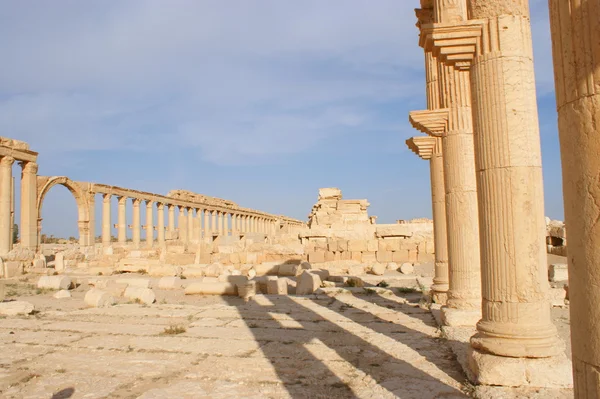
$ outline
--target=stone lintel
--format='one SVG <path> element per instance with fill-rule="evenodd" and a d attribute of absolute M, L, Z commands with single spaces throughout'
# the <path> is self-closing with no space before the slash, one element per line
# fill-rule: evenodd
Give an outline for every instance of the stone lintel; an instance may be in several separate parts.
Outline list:
<path fill-rule="evenodd" d="M 4 146 L 0 146 L 0 157 L 10 156 L 11 157 L 18 161 L 33 162 L 37 162 L 38 153 L 33 151 L 22 149 L 18 149 L 10 147 Z"/>
<path fill-rule="evenodd" d="M 425 160 L 430 160 L 435 152 L 437 139 L 433 137 L 427 136 L 416 136 L 405 141 L 409 149 L 411 150 L 421 158 Z"/>
<path fill-rule="evenodd" d="M 435 23 L 422 26 L 420 41 L 419 45 L 427 51 L 432 51 L 435 56 L 441 61 L 458 69 L 465 70 L 469 68 L 476 54 L 481 53 L 483 30 L 484 23 L 479 20 L 472 20 L 459 24 L 445 24 Z"/>
<path fill-rule="evenodd" d="M 449 111 L 446 109 L 439 109 L 435 110 L 413 111 L 409 113 L 409 121 L 415 129 L 434 137 L 442 137 L 446 134 L 448 127 Z"/>

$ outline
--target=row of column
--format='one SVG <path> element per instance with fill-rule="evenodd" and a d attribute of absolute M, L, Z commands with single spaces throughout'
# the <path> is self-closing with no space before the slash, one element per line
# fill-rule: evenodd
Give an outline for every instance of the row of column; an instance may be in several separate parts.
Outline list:
<path fill-rule="evenodd" d="M 37 192 L 37 176 L 38 166 L 36 162 L 21 161 L 19 163 L 22 169 L 21 178 L 21 202 L 20 241 L 23 248 L 35 249 L 37 244 L 37 212 L 36 208 Z M 5 156 L 0 159 L 0 255 L 5 255 L 12 249 L 14 217 L 14 180 L 12 176 L 12 168 L 16 158 L 9 156 Z"/>
<path fill-rule="evenodd" d="M 154 231 L 157 230 L 157 243 L 164 243 L 166 239 L 171 239 L 176 231 L 181 241 L 186 242 L 199 241 L 208 237 L 249 233 L 275 234 L 275 220 L 257 216 L 239 214 L 214 210 L 206 210 L 163 203 L 147 200 L 132 198 L 132 226 L 127 226 L 126 217 L 126 205 L 128 197 L 118 196 L 118 205 L 117 238 L 118 243 L 125 244 L 127 240 L 126 236 L 128 227 L 132 230 L 132 241 L 134 245 L 139 245 L 141 241 L 141 229 L 146 230 L 146 245 L 152 247 L 154 240 Z M 111 194 L 103 194 L 102 241 L 104 245 L 111 245 Z M 146 215 L 145 226 L 141 222 L 141 213 L 140 208 L 144 202 L 146 209 Z M 155 225 L 154 221 L 154 206 L 156 206 L 158 218 Z M 167 223 L 165 227 L 165 207 L 167 211 Z M 179 224 L 176 229 L 176 218 Z"/>
<path fill-rule="evenodd" d="M 428 109 L 410 113 L 411 124 L 429 136 L 428 141 L 417 137 L 407 141 L 408 146 L 424 159 L 430 160 L 436 247 L 436 271 L 434 293 L 443 302 L 448 297 L 442 309 L 445 324 L 471 326 L 476 323 L 477 334 L 471 338 L 472 352 L 504 358 L 541 358 L 562 356 L 563 345 L 551 320 L 548 293 L 544 206 L 540 143 L 528 0 L 488 0 L 494 6 L 484 6 L 482 0 L 435 0 L 430 9 L 418 10 L 421 44 L 425 50 Z M 594 158 L 595 173 L 587 173 L 590 185 L 576 187 L 589 195 L 592 186 L 600 199 L 598 174 L 600 165 L 596 151 Z M 588 4 L 594 3 L 596 21 L 588 25 L 598 31 L 598 0 L 588 0 Z M 572 11 L 560 0 L 554 0 L 556 8 L 566 13 Z M 595 226 L 600 211 L 596 202 L 591 200 Z M 598 40 L 592 35 L 586 43 L 598 50 Z M 597 63 L 594 68 L 588 67 L 588 75 L 600 76 Z M 474 353 L 470 361 L 475 364 L 482 358 Z M 597 367 L 599 355 L 587 363 Z M 439 199 L 443 190 L 445 210 Z M 587 2 L 571 0 L 573 5 Z M 582 148 L 578 145 L 572 157 Z M 444 265 L 446 252 L 448 268 Z"/>

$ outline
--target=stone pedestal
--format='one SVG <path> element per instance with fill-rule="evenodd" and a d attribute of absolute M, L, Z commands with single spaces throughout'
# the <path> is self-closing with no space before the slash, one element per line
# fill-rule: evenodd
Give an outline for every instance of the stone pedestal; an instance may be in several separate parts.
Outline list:
<path fill-rule="evenodd" d="M 598 205 L 600 198 L 600 185 L 598 179 L 600 172 L 600 52 L 600 0 L 549 0 L 550 10 L 559 129 L 563 178 L 563 190 L 565 206 L 565 221 L 568 228 L 568 270 L 571 323 L 571 338 L 575 398 L 600 398 L 600 289 L 597 285 L 600 280 L 600 209 Z"/>

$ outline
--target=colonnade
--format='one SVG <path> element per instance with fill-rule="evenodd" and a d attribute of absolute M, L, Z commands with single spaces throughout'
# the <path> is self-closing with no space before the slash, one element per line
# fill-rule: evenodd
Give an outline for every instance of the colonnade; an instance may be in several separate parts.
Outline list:
<path fill-rule="evenodd" d="M 112 236 L 112 227 L 117 228 L 117 243 L 126 244 L 127 240 L 127 229 L 131 230 L 132 244 L 136 247 L 141 247 L 141 231 L 145 230 L 145 246 L 152 247 L 155 243 L 162 244 L 168 239 L 176 238 L 185 243 L 198 242 L 220 236 L 238 235 L 252 233 L 271 235 L 276 232 L 277 218 L 241 213 L 234 211 L 201 208 L 196 206 L 179 205 L 142 198 L 107 193 L 103 193 L 102 220 L 102 243 L 106 246 L 111 244 Z M 113 197 L 117 197 L 118 201 L 117 223 L 112 226 L 111 221 L 111 205 Z M 127 225 L 126 205 L 127 201 L 131 201 L 132 205 L 131 225 Z M 146 210 L 145 225 L 141 220 L 141 209 L 144 205 Z M 154 216 L 154 208 L 157 213 L 157 218 L 155 223 Z M 165 227 L 165 215 L 167 222 Z"/>
<path fill-rule="evenodd" d="M 522 385 L 536 383 L 532 376 L 552 372 L 558 373 L 553 383 L 563 386 L 568 383 L 561 371 L 568 363 L 563 353 L 564 347 L 551 320 L 548 293 L 544 206 L 539 128 L 537 110 L 528 0 L 421 0 L 422 9 L 417 10 L 420 44 L 424 48 L 427 80 L 427 110 L 410 112 L 411 125 L 430 136 L 409 138 L 407 145 L 422 158 L 430 160 L 436 250 L 443 253 L 436 257 L 434 294 L 443 294 L 447 287 L 447 300 L 442 308 L 445 324 L 453 326 L 476 326 L 477 332 L 470 340 L 469 366 L 481 382 L 492 385 L 516 384 L 501 373 L 488 371 L 492 364 L 500 365 L 519 376 Z M 590 99 L 600 88 L 594 78 L 600 78 L 600 63 L 593 64 L 591 54 L 600 55 L 597 37 L 589 32 L 600 33 L 599 20 L 600 0 L 569 0 L 571 7 L 561 0 L 552 0 L 556 27 L 582 20 L 581 13 L 575 18 L 568 14 L 583 3 L 588 3 L 587 30 L 559 29 L 566 45 L 581 42 L 571 60 L 564 62 L 563 77 L 573 91 L 585 87 L 581 94 L 567 99 L 557 98 L 565 114 L 562 130 L 581 128 L 586 132 L 576 137 L 588 139 L 596 145 L 594 156 L 573 161 L 589 143 L 569 144 L 574 173 L 584 176 L 583 180 L 569 182 L 573 193 L 599 198 L 600 146 L 593 127 L 599 120 L 600 101 Z M 600 349 L 594 357 L 584 353 L 586 345 L 580 344 L 581 356 L 580 368 L 590 375 L 600 362 Z M 600 314 L 595 308 L 581 340 L 596 341 L 600 328 L 591 325 Z M 600 214 L 596 201 L 589 201 L 588 228 L 594 229 Z M 591 276 L 600 277 L 596 270 L 584 276 L 582 298 L 590 293 Z M 584 63 L 582 71 L 564 74 L 577 61 Z M 445 213 L 438 199 L 442 191 L 441 175 L 445 186 Z M 583 110 L 570 102 L 578 99 L 586 103 Z M 583 215 L 579 204 L 572 207 L 574 214 Z M 561 56 L 565 49 L 555 46 L 555 55 Z M 443 258 L 447 248 L 448 268 L 443 267 Z M 573 216 L 579 226 L 584 226 L 583 219 Z M 443 173 L 439 162 L 433 154 L 443 158 Z M 573 253 L 570 229 L 569 254 Z M 585 170 L 591 166 L 594 172 L 585 174 Z M 592 304 L 591 300 L 580 299 L 582 303 Z M 444 294 L 437 297 L 443 303 Z M 596 390 L 600 386 L 596 377 Z"/>

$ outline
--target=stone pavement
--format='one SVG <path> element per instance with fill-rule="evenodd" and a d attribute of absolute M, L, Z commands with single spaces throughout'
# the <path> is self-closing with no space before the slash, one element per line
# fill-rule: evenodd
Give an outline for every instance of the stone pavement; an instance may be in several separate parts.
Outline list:
<path fill-rule="evenodd" d="M 432 314 L 416 306 L 421 294 L 407 294 L 406 298 L 394 295 L 387 296 L 366 292 L 365 295 L 345 295 L 311 297 L 257 296 L 253 302 L 245 303 L 238 298 L 197 298 L 195 305 L 153 305 L 123 304 L 104 309 L 47 310 L 33 316 L 4 318 L 0 322 L 0 396 L 7 398 L 360 398 L 465 398 L 464 376 L 445 340 L 441 339 Z"/>

